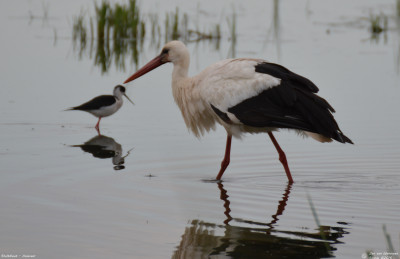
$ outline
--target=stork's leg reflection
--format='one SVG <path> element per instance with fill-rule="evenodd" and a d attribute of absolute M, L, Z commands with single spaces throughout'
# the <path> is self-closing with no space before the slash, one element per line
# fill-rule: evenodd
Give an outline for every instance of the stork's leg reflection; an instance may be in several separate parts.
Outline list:
<path fill-rule="evenodd" d="M 278 205 L 276 213 L 272 215 L 272 219 L 273 220 L 268 223 L 262 224 L 268 226 L 270 230 L 271 229 L 273 228 L 276 223 L 279 219 L 278 217 L 283 214 L 284 211 L 288 201 L 290 192 L 293 184 L 293 182 L 288 182 L 288 183 L 282 196 L 282 198 L 278 203 Z M 231 210 L 230 207 L 229 194 L 228 196 L 227 191 L 223 186 L 222 182 L 218 182 L 217 185 L 220 191 L 220 198 L 224 203 L 224 209 L 225 207 L 224 213 L 226 217 L 226 219 L 222 222 L 226 225 L 230 225 L 229 224 L 233 219 L 230 214 Z M 251 220 L 246 222 L 251 223 Z M 260 223 L 256 224 L 259 225 Z"/>
<path fill-rule="evenodd" d="M 218 182 L 218 187 L 220 190 L 220 198 L 223 202 L 224 200 L 224 205 L 223 205 L 225 209 L 224 214 L 225 214 L 227 218 L 224 220 L 224 224 L 227 225 L 229 225 L 229 223 L 232 219 L 232 217 L 230 215 L 231 210 L 230 207 L 230 202 L 228 199 L 227 191 L 224 188 L 222 183 L 220 182 Z"/>
<path fill-rule="evenodd" d="M 288 201 L 290 192 L 293 184 L 293 182 L 288 182 L 287 186 L 283 195 L 282 196 L 282 200 L 279 201 L 276 213 L 272 215 L 273 220 L 269 223 L 270 227 L 273 228 L 273 225 L 279 220 L 278 217 L 279 216 L 283 214 L 283 210 L 284 211 Z"/>

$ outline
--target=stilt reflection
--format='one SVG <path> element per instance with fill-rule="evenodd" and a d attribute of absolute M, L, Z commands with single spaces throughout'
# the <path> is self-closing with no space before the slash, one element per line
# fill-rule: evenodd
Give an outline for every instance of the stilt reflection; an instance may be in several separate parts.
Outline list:
<path fill-rule="evenodd" d="M 84 151 L 90 153 L 95 157 L 101 159 L 112 158 L 113 170 L 120 170 L 125 168 L 124 163 L 125 163 L 125 159 L 130 153 L 132 149 L 127 152 L 124 157 L 121 144 L 117 143 L 113 138 L 102 135 L 97 135 L 84 143 L 80 145 L 72 145 L 72 147 L 80 147 Z"/>

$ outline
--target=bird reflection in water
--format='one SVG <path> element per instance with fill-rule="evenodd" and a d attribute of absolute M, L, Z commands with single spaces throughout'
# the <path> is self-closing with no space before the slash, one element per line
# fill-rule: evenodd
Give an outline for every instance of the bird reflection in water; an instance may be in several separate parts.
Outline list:
<path fill-rule="evenodd" d="M 80 147 L 84 151 L 90 153 L 95 157 L 101 159 L 112 158 L 112 162 L 114 166 L 113 169 L 116 170 L 120 170 L 125 168 L 124 164 L 125 162 L 125 158 L 130 154 L 131 148 L 124 157 L 121 144 L 117 143 L 113 138 L 102 135 L 97 135 L 84 143 L 80 145 L 72 145 L 72 147 Z"/>
<path fill-rule="evenodd" d="M 321 226 L 313 231 L 283 231 L 274 228 L 276 224 L 283 213 L 288 202 L 292 184 L 287 185 L 281 199 L 278 203 L 277 209 L 270 222 L 258 222 L 247 220 L 232 218 L 230 214 L 231 211 L 229 197 L 222 183 L 217 183 L 220 193 L 220 198 L 224 203 L 223 205 L 226 218 L 222 225 L 196 220 L 192 220 L 182 236 L 182 240 L 171 258 L 219 258 L 221 257 L 236 258 L 321 258 L 334 257 L 333 252 L 338 248 L 334 245 L 344 243 L 338 240 L 348 233 L 348 228 L 344 227 Z M 325 237 L 321 237 L 320 229 L 324 232 Z M 341 225 L 348 225 L 344 222 L 337 222 Z M 233 226 L 232 223 L 237 223 L 241 226 Z M 216 233 L 222 231 L 222 236 Z"/>

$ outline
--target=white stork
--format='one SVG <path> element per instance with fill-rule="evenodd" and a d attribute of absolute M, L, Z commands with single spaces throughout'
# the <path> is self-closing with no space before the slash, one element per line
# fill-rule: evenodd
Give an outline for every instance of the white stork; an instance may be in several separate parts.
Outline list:
<path fill-rule="evenodd" d="M 343 143 L 352 143 L 352 141 L 342 133 L 332 114 L 334 110 L 326 100 L 316 95 L 318 89 L 316 85 L 306 78 L 292 72 L 281 65 L 270 63 L 261 59 L 242 58 L 222 60 L 210 66 L 194 77 L 188 77 L 188 71 L 190 60 L 189 53 L 185 45 L 179 41 L 171 41 L 164 46 L 161 53 L 131 76 L 123 83 L 127 83 L 143 75 L 161 65 L 169 62 L 173 62 L 172 83 L 172 90 L 175 101 L 179 107 L 187 127 L 198 137 L 215 128 L 216 123 L 220 124 L 227 130 L 227 138 L 225 154 L 221 167 L 216 179 L 220 180 L 230 161 L 231 137 L 240 138 L 243 133 L 256 133 L 267 132 L 279 154 L 279 159 L 283 165 L 289 182 L 294 182 L 287 163 L 285 154 L 280 147 L 272 132 L 282 128 L 294 130 L 303 135 L 311 137 L 320 142 L 330 142 L 334 140 Z"/>

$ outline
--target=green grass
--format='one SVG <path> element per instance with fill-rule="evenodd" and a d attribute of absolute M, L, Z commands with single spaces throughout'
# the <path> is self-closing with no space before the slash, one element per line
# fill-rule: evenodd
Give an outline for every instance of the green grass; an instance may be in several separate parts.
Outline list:
<path fill-rule="evenodd" d="M 390 234 L 387 231 L 386 226 L 384 223 L 382 226 L 383 233 L 386 243 L 387 251 L 384 252 L 388 254 L 382 255 L 383 251 L 381 251 L 378 253 L 377 253 L 372 250 L 366 250 L 365 254 L 367 259 L 380 258 L 384 258 L 399 259 L 399 254 L 395 251 L 391 238 Z"/>
<path fill-rule="evenodd" d="M 136 0 L 130 0 L 124 4 L 116 3 L 111 4 L 109 1 L 104 0 L 99 3 L 95 3 L 95 13 L 93 17 L 87 18 L 87 14 L 81 11 L 79 15 L 73 17 L 72 36 L 73 42 L 81 57 L 86 50 L 88 41 L 90 41 L 90 53 L 95 52 L 94 62 L 96 66 L 100 67 L 104 74 L 114 63 L 117 69 L 124 71 L 126 57 L 131 57 L 131 61 L 137 66 L 138 62 L 138 58 L 145 40 L 149 40 L 151 46 L 159 48 L 161 43 L 173 40 L 181 40 L 185 42 L 196 42 L 205 40 L 212 41 L 217 41 L 217 47 L 222 36 L 220 24 L 211 25 L 209 29 L 200 30 L 190 28 L 190 25 L 194 24 L 187 13 L 183 13 L 177 8 L 172 12 L 165 13 L 164 19 L 160 19 L 158 14 L 142 14 Z M 236 41 L 236 13 L 229 19 L 230 31 L 230 40 L 235 43 Z M 199 22 L 194 25 L 198 27 Z"/>
<path fill-rule="evenodd" d="M 384 236 L 386 241 L 387 247 L 388 252 L 393 254 L 397 254 L 396 258 L 399 258 L 398 254 L 396 252 L 392 243 L 391 238 L 387 231 L 386 226 L 384 223 L 382 226 Z M 393 258 L 395 258 L 394 256 Z"/>
<path fill-rule="evenodd" d="M 400 18 L 400 0 L 397 0 L 396 3 L 397 17 L 398 18 Z"/>
<path fill-rule="evenodd" d="M 371 14 L 369 19 L 370 25 L 370 31 L 375 34 L 379 34 L 380 33 L 388 30 L 388 16 L 384 14 L 375 15 Z"/>
<path fill-rule="evenodd" d="M 231 44 L 229 52 L 228 57 L 233 58 L 237 57 L 236 56 L 236 48 L 235 48 L 237 40 L 236 24 L 237 16 L 235 11 L 233 11 L 232 14 L 232 16 L 227 18 L 227 22 L 229 29 L 230 34 L 229 38 L 231 42 Z"/>
<path fill-rule="evenodd" d="M 81 14 L 77 16 L 73 17 L 73 33 L 72 37 L 74 44 L 74 48 L 77 48 L 77 44 L 79 43 L 79 57 L 81 58 L 86 48 L 87 42 L 87 29 L 85 25 L 83 12 L 82 14 L 82 11 Z"/>

